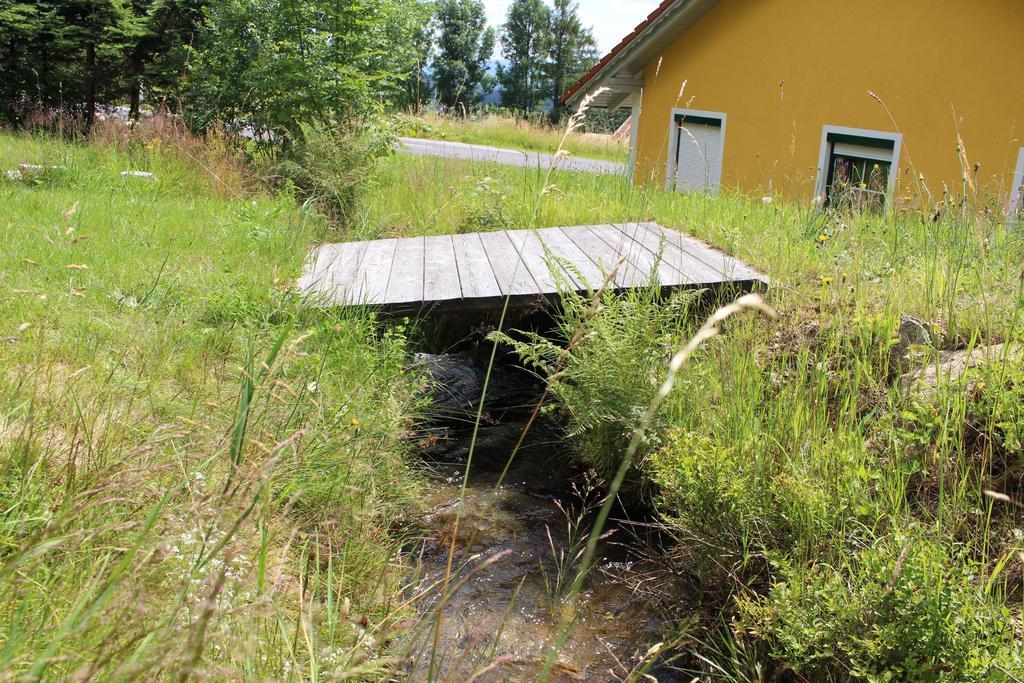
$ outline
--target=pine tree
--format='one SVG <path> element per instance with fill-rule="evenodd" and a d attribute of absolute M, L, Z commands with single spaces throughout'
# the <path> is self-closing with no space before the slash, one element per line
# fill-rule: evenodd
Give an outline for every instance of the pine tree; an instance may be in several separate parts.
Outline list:
<path fill-rule="evenodd" d="M 495 35 L 493 28 L 487 27 L 483 3 L 479 0 L 440 0 L 435 18 L 438 28 L 438 53 L 433 62 L 434 82 L 438 101 L 447 108 L 468 110 L 476 106 L 493 87 L 493 78 L 488 74 L 487 67 L 494 49 Z"/>
<path fill-rule="evenodd" d="M 74 102 L 76 108 L 84 111 L 86 132 L 91 131 L 95 118 L 95 110 L 103 91 L 114 86 L 118 67 L 122 64 L 127 47 L 138 34 L 138 22 L 122 0 L 63 0 L 53 3 L 52 25 L 53 45 L 62 62 L 58 65 L 63 76 L 59 82 L 61 96 L 67 102 Z"/>
<path fill-rule="evenodd" d="M 130 106 L 130 116 L 138 118 L 144 87 L 152 99 L 165 98 L 175 92 L 184 74 L 189 51 L 194 48 L 204 19 L 205 0 L 132 0 L 131 5 L 134 21 L 133 41 L 127 52 L 123 75 L 123 88 L 127 90 Z"/>
<path fill-rule="evenodd" d="M 564 91 L 590 68 L 598 59 L 596 44 L 592 31 L 582 25 L 578 15 L 578 4 L 573 0 L 554 0 L 554 7 L 551 14 L 548 76 L 551 87 L 552 106 L 551 115 L 552 120 L 557 122 L 563 110 L 560 100 Z"/>
<path fill-rule="evenodd" d="M 36 49 L 46 24 L 46 7 L 37 3 L 25 2 L 17 0 L 0 0 L 0 72 L 4 73 L 0 81 L 0 98 L 5 118 L 12 121 L 16 120 L 20 101 L 27 97 L 33 89 L 33 77 L 31 63 L 38 53 Z"/>
<path fill-rule="evenodd" d="M 548 50 L 548 32 L 552 13 L 542 0 L 514 0 L 508 10 L 506 23 L 502 27 L 501 33 L 502 55 L 507 64 L 498 69 L 498 80 L 502 88 L 502 105 L 529 115 L 542 105 L 546 94 L 546 62 Z"/>

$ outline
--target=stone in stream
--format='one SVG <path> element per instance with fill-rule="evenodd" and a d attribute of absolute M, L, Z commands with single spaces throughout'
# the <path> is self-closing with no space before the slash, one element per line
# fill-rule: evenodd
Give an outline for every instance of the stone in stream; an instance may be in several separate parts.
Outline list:
<path fill-rule="evenodd" d="M 423 371 L 431 381 L 430 391 L 434 407 L 443 415 L 475 413 L 483 391 L 487 368 L 481 368 L 464 354 L 417 354 L 411 367 Z M 497 364 L 492 370 L 485 400 L 485 412 L 490 412 L 520 409 L 530 410 L 537 395 L 536 384 L 519 373 Z"/>

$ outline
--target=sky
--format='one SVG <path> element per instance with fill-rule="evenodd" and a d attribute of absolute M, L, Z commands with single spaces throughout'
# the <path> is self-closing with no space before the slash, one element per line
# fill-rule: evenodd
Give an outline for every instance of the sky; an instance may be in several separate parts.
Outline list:
<path fill-rule="evenodd" d="M 659 4 L 658 0 L 578 0 L 581 19 L 585 26 L 592 26 L 599 50 L 603 56 L 619 42 Z M 511 0 L 484 0 L 489 24 L 497 29 L 504 21 Z"/>

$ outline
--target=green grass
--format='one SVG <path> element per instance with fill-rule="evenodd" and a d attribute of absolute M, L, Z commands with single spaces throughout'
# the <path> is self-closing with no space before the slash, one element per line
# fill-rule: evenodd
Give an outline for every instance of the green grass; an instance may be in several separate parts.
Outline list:
<path fill-rule="evenodd" d="M 679 541 L 660 558 L 665 580 L 650 583 L 684 617 L 700 617 L 688 643 L 702 674 L 740 680 L 765 673 L 824 679 L 1012 680 L 1024 670 L 1019 640 L 1021 581 L 1021 392 L 1024 370 L 1020 360 L 1000 359 L 930 392 L 908 389 L 901 375 L 936 358 L 936 350 L 912 348 L 906 361 L 896 343 L 901 314 L 936 322 L 944 351 L 1020 340 L 1022 234 L 993 211 L 957 201 L 882 216 L 841 214 L 726 192 L 712 198 L 631 188 L 623 179 L 399 156 L 381 159 L 359 194 L 350 228 L 340 234 L 290 196 L 250 191 L 242 168 L 216 144 L 152 140 L 126 145 L 80 145 L 9 135 L 0 138 L 0 170 L 24 162 L 63 165 L 37 182 L 0 180 L 0 501 L 0 677 L 162 678 L 187 672 L 227 679 L 380 677 L 396 670 L 411 607 L 401 602 L 406 577 L 393 530 L 416 499 L 419 479 L 407 469 L 404 438 L 415 416 L 413 381 L 402 368 L 407 344 L 402 324 L 383 325 L 370 314 L 308 311 L 288 292 L 308 246 L 319 241 L 644 220 L 684 230 L 750 262 L 773 278 L 766 298 L 780 317 L 736 316 L 690 357 L 660 409 L 649 411 L 674 350 L 689 340 L 707 311 L 684 297 L 667 306 L 647 292 L 597 302 L 571 299 L 559 323 L 569 351 L 527 338 L 519 351 L 561 370 L 549 388 L 578 456 L 609 480 L 626 463 L 625 495 L 654 505 L 667 534 Z M 122 178 L 126 169 L 151 171 L 154 179 Z"/>
<path fill-rule="evenodd" d="M 395 605 L 402 576 L 393 562 L 398 546 L 385 539 L 417 484 L 406 468 L 401 437 L 412 408 L 403 372 L 404 340 L 400 328 L 382 335 L 371 317 L 308 311 L 288 291 L 309 246 L 326 229 L 321 220 L 298 210 L 292 197 L 242 193 L 245 180 L 196 162 L 198 148 L 150 143 L 125 146 L 66 144 L 41 137 L 0 136 L 0 170 L 30 162 L 65 166 L 36 181 L 0 181 L 0 395 L 0 547 L 0 677 L 133 679 L 194 674 L 226 679 L 320 678 L 389 667 L 386 634 L 406 613 Z M 125 169 L 151 171 L 154 179 L 120 177 Z"/>
<path fill-rule="evenodd" d="M 559 146 L 565 133 L 564 128 L 536 123 L 523 119 L 494 115 L 476 116 L 463 120 L 436 114 L 425 113 L 417 116 L 402 116 L 398 118 L 398 135 L 438 140 L 446 140 L 520 150 L 553 153 Z M 611 136 L 573 132 L 566 137 L 562 148 L 576 157 L 625 162 L 629 154 L 628 140 L 614 141 Z"/>
<path fill-rule="evenodd" d="M 1024 670 L 1018 632 L 1006 626 L 1020 619 L 1019 496 L 1024 467 L 1018 403 L 1024 365 L 1005 357 L 933 392 L 908 389 L 900 375 L 937 360 L 937 351 L 912 347 L 904 361 L 896 332 L 904 313 L 937 323 L 941 350 L 1020 342 L 1022 237 L 1018 226 L 1007 225 L 996 210 L 957 201 L 882 216 L 832 213 L 725 192 L 715 197 L 634 190 L 621 179 L 558 173 L 550 180 L 535 171 L 402 156 L 381 164 L 359 221 L 360 237 L 649 220 L 686 231 L 749 261 L 773 278 L 766 300 L 781 314 L 777 322 L 754 316 L 730 321 L 725 335 L 705 344 L 690 360 L 644 435 L 622 492 L 649 498 L 678 544 L 663 559 L 673 577 L 690 577 L 687 591 L 677 596 L 681 612 L 737 620 L 723 647 L 714 630 L 694 633 L 704 672 L 740 679 L 761 671 L 791 672 L 814 679 L 870 679 L 889 671 L 904 679 L 1015 680 Z M 559 371 L 551 391 L 581 457 L 609 480 L 618 468 L 663 377 L 670 354 L 695 332 L 693 305 L 681 300 L 675 309 L 641 293 L 623 300 L 607 299 L 594 310 L 584 299 L 570 305 L 559 326 L 572 352 L 526 337 L 518 351 L 544 372 Z"/>

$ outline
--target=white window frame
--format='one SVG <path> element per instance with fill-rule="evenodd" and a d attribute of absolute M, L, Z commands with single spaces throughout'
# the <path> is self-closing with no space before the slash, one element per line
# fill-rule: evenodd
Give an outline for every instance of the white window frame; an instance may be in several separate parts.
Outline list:
<path fill-rule="evenodd" d="M 1010 217 L 1019 212 L 1024 212 L 1024 199 L 1022 199 L 1022 186 L 1024 186 L 1024 147 L 1021 147 L 1019 151 L 1013 179 L 1011 186 L 1007 210 L 1007 216 Z"/>
<path fill-rule="evenodd" d="M 828 137 L 832 134 L 844 135 L 890 141 L 893 143 L 892 158 L 890 165 L 886 195 L 883 211 L 887 213 L 890 208 L 895 191 L 896 181 L 898 174 L 903 135 L 891 132 L 831 125 L 824 125 L 822 131 L 814 197 L 815 203 L 819 206 L 824 206 L 827 195 L 828 159 Z"/>
<path fill-rule="evenodd" d="M 666 164 L 665 191 L 675 191 L 676 185 L 677 157 L 676 153 L 679 135 L 679 125 L 675 122 L 679 116 L 690 116 L 717 119 L 721 121 L 720 132 L 720 147 L 722 152 L 717 169 L 709 169 L 712 173 L 716 183 L 705 190 L 710 194 L 718 194 L 721 184 L 722 171 L 725 155 L 725 138 L 727 119 L 726 113 L 722 112 L 692 109 L 672 108 L 669 120 L 669 140 Z"/>
<path fill-rule="evenodd" d="M 638 132 L 640 126 L 642 92 L 633 96 L 630 102 L 631 116 L 631 126 L 630 133 L 628 165 L 628 176 L 631 183 L 635 182 Z"/>

